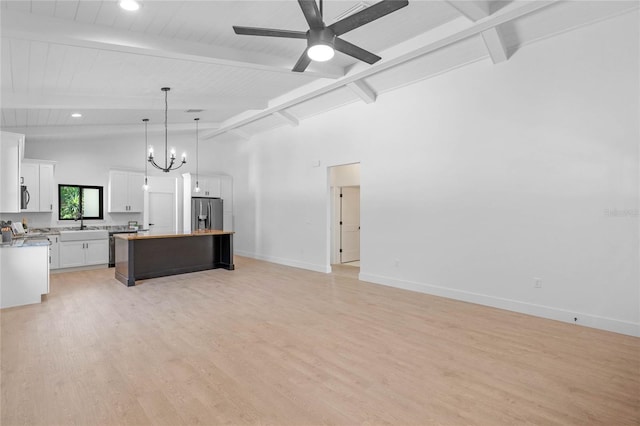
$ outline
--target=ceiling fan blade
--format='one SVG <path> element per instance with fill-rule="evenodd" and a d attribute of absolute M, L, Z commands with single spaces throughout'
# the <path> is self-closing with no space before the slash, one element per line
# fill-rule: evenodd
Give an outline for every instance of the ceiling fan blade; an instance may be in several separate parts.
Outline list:
<path fill-rule="evenodd" d="M 306 32 L 298 31 L 284 30 L 263 28 L 251 27 L 233 26 L 234 31 L 236 34 L 245 35 L 263 36 L 274 37 L 292 38 L 299 39 L 307 39 L 307 36 Z"/>
<path fill-rule="evenodd" d="M 393 12 L 408 5 L 408 0 L 383 0 L 359 12 L 345 18 L 329 26 L 337 36 L 341 35 Z"/>
<path fill-rule="evenodd" d="M 305 49 L 292 70 L 292 71 L 297 72 L 304 72 L 308 66 L 310 64 L 311 60 L 307 54 L 307 49 Z"/>
<path fill-rule="evenodd" d="M 300 6 L 310 28 L 315 29 L 323 28 L 325 26 L 321 15 L 317 5 L 316 0 L 297 0 Z"/>
<path fill-rule="evenodd" d="M 373 64 L 382 58 L 374 54 L 355 45 L 337 37 L 334 40 L 334 48 L 339 51 L 369 64 Z"/>

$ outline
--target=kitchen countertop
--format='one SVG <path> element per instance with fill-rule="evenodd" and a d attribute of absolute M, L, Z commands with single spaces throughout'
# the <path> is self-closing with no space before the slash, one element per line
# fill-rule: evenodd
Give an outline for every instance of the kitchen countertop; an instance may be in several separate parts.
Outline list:
<path fill-rule="evenodd" d="M 14 238 L 13 241 L 0 243 L 0 248 L 15 248 L 26 247 L 45 246 L 49 246 L 50 243 L 46 236 L 43 236 L 38 238 Z"/>
<path fill-rule="evenodd" d="M 42 234 L 40 235 L 59 235 L 60 231 L 75 231 L 80 230 L 80 226 L 72 226 L 70 227 L 42 228 L 30 228 L 26 235 Z M 119 232 L 120 231 L 136 231 L 132 229 L 127 225 L 107 225 L 105 226 L 85 226 L 84 230 L 102 230 Z"/>
<path fill-rule="evenodd" d="M 117 238 L 128 240 L 138 240 L 149 239 L 170 238 L 194 237 L 203 236 L 226 235 L 234 234 L 235 233 L 230 231 L 214 230 L 207 230 L 205 231 L 195 231 L 191 233 L 169 233 L 159 234 L 147 231 L 148 232 L 139 232 L 136 234 L 121 234 L 113 235 Z"/>
<path fill-rule="evenodd" d="M 50 244 L 46 237 L 51 236 L 56 236 L 60 235 L 60 231 L 79 230 L 78 226 L 74 227 L 41 228 L 29 228 L 25 234 L 13 236 L 12 242 L 0 242 L 0 248 L 26 247 L 30 247 Z M 111 232 L 137 232 L 129 228 L 128 225 L 110 225 L 108 226 L 87 226 L 85 230 L 105 230 Z"/>

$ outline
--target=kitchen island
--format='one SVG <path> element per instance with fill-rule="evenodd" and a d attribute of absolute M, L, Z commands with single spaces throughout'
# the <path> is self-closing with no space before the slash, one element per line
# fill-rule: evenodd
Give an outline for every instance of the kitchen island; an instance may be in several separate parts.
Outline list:
<path fill-rule="evenodd" d="M 115 278 L 127 286 L 134 286 L 137 280 L 153 278 L 219 268 L 234 270 L 233 257 L 233 232 L 214 230 L 207 230 L 190 233 L 157 234 L 146 232 L 140 232 L 136 234 L 115 234 Z"/>

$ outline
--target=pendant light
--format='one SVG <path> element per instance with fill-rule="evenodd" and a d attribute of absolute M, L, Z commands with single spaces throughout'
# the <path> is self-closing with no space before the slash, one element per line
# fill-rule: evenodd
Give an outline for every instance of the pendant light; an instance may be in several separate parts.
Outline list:
<path fill-rule="evenodd" d="M 148 189 L 148 182 L 147 165 L 148 161 L 145 161 L 145 174 L 144 181 L 143 190 L 147 191 Z M 144 122 L 145 128 L 145 155 L 148 146 L 147 139 L 147 127 L 149 119 L 147 118 L 146 118 L 142 120 Z"/>
<path fill-rule="evenodd" d="M 168 109 L 167 94 L 170 89 L 169 87 L 165 87 L 161 89 L 165 94 L 165 120 L 164 124 L 165 130 L 165 159 L 164 168 L 156 163 L 153 156 L 153 151 L 151 148 L 149 151 L 148 162 L 158 169 L 163 171 L 163 172 L 167 173 L 173 170 L 176 170 L 183 166 L 186 162 L 186 153 L 183 153 L 181 162 L 179 165 L 174 167 L 174 165 L 176 158 L 174 149 L 171 150 L 171 157 L 168 156 L 168 134 L 167 121 Z"/>
<path fill-rule="evenodd" d="M 193 118 L 196 123 L 196 182 L 194 190 L 196 193 L 200 192 L 199 181 L 199 147 L 198 130 L 198 126 L 199 118 Z"/>

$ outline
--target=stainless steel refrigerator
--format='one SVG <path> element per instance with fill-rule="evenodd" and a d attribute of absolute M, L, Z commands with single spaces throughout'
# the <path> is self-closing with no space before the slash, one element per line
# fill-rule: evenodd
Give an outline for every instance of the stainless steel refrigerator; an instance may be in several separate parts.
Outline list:
<path fill-rule="evenodd" d="M 199 197 L 192 197 L 191 213 L 192 219 L 192 231 L 199 230 L 209 230 L 213 229 L 218 230 L 223 230 L 223 200 L 219 198 Z"/>

